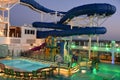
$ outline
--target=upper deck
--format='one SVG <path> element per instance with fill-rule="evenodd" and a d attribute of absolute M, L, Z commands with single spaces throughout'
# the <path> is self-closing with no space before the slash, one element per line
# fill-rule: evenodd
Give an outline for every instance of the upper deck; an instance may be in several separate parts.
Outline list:
<path fill-rule="evenodd" d="M 19 0 L 0 0 L 0 7 L 5 8 L 10 7 L 10 6 L 15 4 L 19 2 Z"/>

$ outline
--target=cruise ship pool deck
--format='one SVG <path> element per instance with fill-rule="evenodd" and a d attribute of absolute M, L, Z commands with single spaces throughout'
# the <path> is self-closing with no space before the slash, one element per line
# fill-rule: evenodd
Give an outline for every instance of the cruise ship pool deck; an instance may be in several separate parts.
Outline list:
<path fill-rule="evenodd" d="M 81 70 L 80 70 L 77 72 L 68 77 L 63 76 L 65 75 L 60 75 L 56 74 L 58 75 L 54 75 L 51 77 L 46 77 L 45 79 L 41 79 L 42 80 L 120 80 L 120 65 L 118 64 L 103 63 L 101 62 L 100 64 L 99 62 L 98 69 L 97 71 L 93 69 L 93 71 L 89 69 L 86 69 L 86 70 L 83 74 Z M 27 69 L 29 69 L 25 71 L 31 71 L 30 69 L 33 67 L 32 71 L 34 69 L 37 69 L 36 68 L 36 65 L 35 68 L 34 67 L 34 64 L 38 64 L 38 61 L 37 63 L 33 63 L 32 61 L 33 65 L 31 65 L 29 60 L 27 60 L 29 63 L 30 64 L 23 63 L 25 62 L 22 62 L 26 60 L 19 61 L 18 60 L 14 61 L 16 60 L 13 60 L 16 65 L 15 61 L 16 62 L 17 61 L 17 67 L 20 66 L 22 66 L 18 64 L 18 62 L 23 64 L 23 65 L 27 65 L 28 68 L 25 69 Z M 13 79 L 9 77 L 10 78 L 6 77 L 0 76 L 0 80 L 15 80 L 17 79 Z M 8 61 L 6 60 L 0 60 L 0 62 L 4 63 L 5 65 L 9 65 L 9 66 L 11 65 L 16 66 L 12 64 L 11 64 L 5 61 Z M 44 67 L 49 66 L 49 64 L 45 64 L 45 65 L 42 66 Z M 24 69 L 26 68 L 24 66 L 23 69 Z M 39 79 L 35 79 L 35 80 L 39 80 Z M 39 65 L 41 65 L 40 63 Z M 31 68 L 29 68 L 30 66 Z"/>

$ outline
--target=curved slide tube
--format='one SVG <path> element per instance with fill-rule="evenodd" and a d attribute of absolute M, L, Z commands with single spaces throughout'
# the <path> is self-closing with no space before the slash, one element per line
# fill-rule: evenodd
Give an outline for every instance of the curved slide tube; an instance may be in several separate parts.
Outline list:
<path fill-rule="evenodd" d="M 32 8 L 33 9 L 34 7 L 34 10 L 42 11 L 46 13 L 56 14 L 56 11 L 49 9 L 41 5 L 34 0 L 20 0 L 21 3 Z M 63 14 L 67 13 L 65 12 L 57 11 L 57 14 L 60 15 L 60 13 Z"/>
<path fill-rule="evenodd" d="M 98 15 L 102 15 L 105 14 L 107 16 L 114 14 L 116 11 L 116 7 L 112 5 L 103 3 L 100 3 L 96 4 L 89 4 L 81 6 L 76 7 L 68 11 L 64 17 L 63 15 L 63 17 L 58 23 L 62 24 L 65 23 L 69 22 L 72 18 L 82 15 L 88 15 L 88 16 L 96 14 Z"/>
<path fill-rule="evenodd" d="M 51 23 L 43 22 L 34 22 L 32 25 L 37 28 L 48 28 L 55 29 L 66 30 L 70 30 L 71 28 L 71 26 L 70 25 L 60 24 Z M 72 29 L 79 29 L 79 27 L 75 26 L 74 25 Z"/>
<path fill-rule="evenodd" d="M 83 28 L 75 29 L 69 30 L 65 30 L 59 31 L 55 30 L 49 31 L 37 31 L 37 37 L 40 38 L 46 38 L 48 36 L 54 36 L 57 37 L 55 36 L 62 37 L 75 35 L 84 35 L 85 34 L 87 35 L 94 34 L 92 35 L 97 34 L 102 34 L 106 33 L 107 29 L 106 31 L 106 28 L 102 27 L 87 27 Z"/>
<path fill-rule="evenodd" d="M 43 43 L 39 46 L 35 47 L 29 50 L 34 51 L 39 50 L 45 47 L 46 43 Z"/>
<path fill-rule="evenodd" d="M 87 4 L 89 5 L 85 5 L 77 7 L 76 7 L 68 11 L 62 19 L 58 22 L 59 24 L 50 23 L 40 22 L 34 22 L 33 25 L 34 27 L 45 28 L 61 29 L 67 30 L 65 29 L 70 29 L 70 25 L 63 25 L 63 23 L 68 23 L 66 21 L 70 22 L 69 21 L 73 18 L 81 15 L 92 15 L 96 14 L 100 15 L 105 14 L 107 16 L 114 14 L 116 12 L 116 8 L 113 6 L 109 4 Z M 76 27 L 78 26 L 74 27 L 72 28 L 78 28 Z"/>
<path fill-rule="evenodd" d="M 101 28 L 97 27 L 98 28 L 94 27 L 90 28 L 86 27 L 87 28 L 79 28 L 76 26 L 75 28 L 74 26 L 72 30 L 70 30 L 70 27 L 72 26 L 63 24 L 65 20 L 66 21 L 68 20 L 66 19 L 71 19 L 76 16 L 85 15 L 91 15 L 96 14 L 100 15 L 105 14 L 107 16 L 111 15 L 115 13 L 116 9 L 115 7 L 109 4 L 88 4 L 90 5 L 81 6 L 74 8 L 67 12 L 67 14 L 59 21 L 61 22 L 57 22 L 60 24 L 49 23 L 41 22 L 34 22 L 33 25 L 34 27 L 39 28 L 50 28 L 57 29 L 61 29 L 64 31 L 55 31 L 57 30 L 49 31 L 43 31 L 45 32 L 39 31 L 37 33 L 37 37 L 40 38 L 44 38 L 50 35 L 53 36 L 62 36 L 60 37 L 75 35 L 80 35 L 87 34 L 85 35 L 94 34 L 102 34 L 106 33 L 107 29 L 106 31 L 106 28 L 100 27 Z"/>
<path fill-rule="evenodd" d="M 68 11 L 63 17 L 57 24 L 51 23 L 34 22 L 33 25 L 33 27 L 42 28 L 49 28 L 56 29 L 60 29 L 63 31 L 58 31 L 54 30 L 50 31 L 37 31 L 37 38 L 44 38 L 50 35 L 53 36 L 59 36 L 63 37 L 64 36 L 79 35 L 83 35 L 98 34 L 102 34 L 106 33 L 106 28 L 102 27 L 89 27 L 81 28 L 73 27 L 73 29 L 70 29 L 70 25 L 64 25 L 68 23 L 66 22 L 69 22 L 72 18 L 83 15 L 87 15 L 88 16 L 96 14 L 97 15 L 101 15 L 106 14 L 104 15 L 109 16 L 115 13 L 116 11 L 116 10 L 115 6 L 108 4 L 103 3 L 99 3 L 97 4 L 89 4 L 81 6 L 76 7 Z M 48 9 L 42 6 L 33 0 L 20 0 L 21 2 L 29 5 L 33 7 L 38 10 L 48 13 L 53 13 L 56 11 Z"/>

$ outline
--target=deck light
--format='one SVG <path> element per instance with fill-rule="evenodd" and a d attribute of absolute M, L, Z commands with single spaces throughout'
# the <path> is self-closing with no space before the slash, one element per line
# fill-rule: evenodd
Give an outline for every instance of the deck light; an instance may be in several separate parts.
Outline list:
<path fill-rule="evenodd" d="M 71 43 L 71 48 L 75 48 L 76 47 L 74 43 Z"/>
<path fill-rule="evenodd" d="M 93 49 L 96 50 L 99 48 L 96 46 L 94 46 Z"/>
<path fill-rule="evenodd" d="M 106 50 L 109 51 L 109 48 L 106 47 Z"/>
<path fill-rule="evenodd" d="M 117 50 L 118 53 L 120 50 L 119 48 L 115 49 Z"/>

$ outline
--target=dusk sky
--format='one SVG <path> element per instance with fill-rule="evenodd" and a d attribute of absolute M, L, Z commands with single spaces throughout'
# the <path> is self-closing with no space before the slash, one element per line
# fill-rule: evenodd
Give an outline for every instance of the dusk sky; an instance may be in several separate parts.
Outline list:
<path fill-rule="evenodd" d="M 117 11 L 116 11 L 115 15 L 114 13 L 111 17 L 110 16 L 106 22 L 105 20 L 105 23 L 100 26 L 105 26 L 107 29 L 107 33 L 105 35 L 101 35 L 100 38 L 100 39 L 109 40 L 120 40 L 120 0 L 35 0 L 38 2 L 43 6 L 56 11 L 65 11 L 65 12 L 71 9 L 71 8 L 86 4 L 95 3 L 108 3 L 112 5 L 116 6 Z M 31 24 L 36 21 L 40 21 L 40 14 L 32 10 L 28 7 L 18 4 L 19 5 L 17 5 L 11 9 L 11 20 L 10 18 L 11 25 L 16 26 L 21 26 L 25 24 Z"/>

